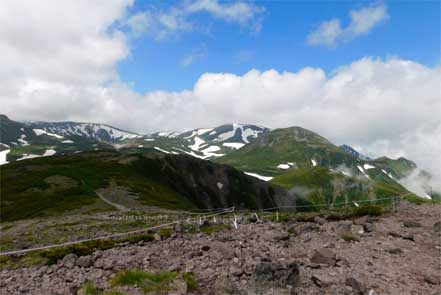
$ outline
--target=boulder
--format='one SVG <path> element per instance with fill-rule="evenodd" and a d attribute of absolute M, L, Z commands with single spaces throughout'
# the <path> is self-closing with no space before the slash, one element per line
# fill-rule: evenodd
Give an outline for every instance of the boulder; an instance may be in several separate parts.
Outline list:
<path fill-rule="evenodd" d="M 419 222 L 411 220 L 406 220 L 404 221 L 403 222 L 403 226 L 406 227 L 411 228 L 420 227 L 422 226 Z"/>
<path fill-rule="evenodd" d="M 288 286 L 295 287 L 300 284 L 300 277 L 298 264 L 294 262 L 283 264 L 279 262 L 264 261 L 258 264 L 251 277 L 251 282 L 253 286 L 258 287 L 266 288 L 277 287 L 284 287 Z"/>
<path fill-rule="evenodd" d="M 153 238 L 155 239 L 153 240 L 160 241 L 161 241 L 161 235 L 158 233 L 154 233 Z"/>
<path fill-rule="evenodd" d="M 91 266 L 92 266 L 93 262 L 92 260 L 92 256 L 90 255 L 85 255 L 87 256 L 82 256 L 77 259 L 76 264 L 81 267 L 87 268 Z"/>
<path fill-rule="evenodd" d="M 218 295 L 233 294 L 238 294 L 238 290 L 231 278 L 225 275 L 220 275 L 216 280 L 214 284 L 214 294 Z"/>
<path fill-rule="evenodd" d="M 430 284 L 436 285 L 440 285 L 441 283 L 441 278 L 439 274 L 429 273 L 428 273 L 424 275 L 424 280 Z"/>
<path fill-rule="evenodd" d="M 351 287 L 355 290 L 356 290 L 361 294 L 363 294 L 365 292 L 365 288 L 362 283 L 353 277 L 348 277 L 350 278 L 346 278 L 345 283 L 347 285 Z"/>
<path fill-rule="evenodd" d="M 372 232 L 376 229 L 375 228 L 374 224 L 370 223 L 365 223 L 364 225 L 363 223 L 363 228 L 365 232 Z"/>
<path fill-rule="evenodd" d="M 62 265 L 68 268 L 73 268 L 75 265 L 78 258 L 78 256 L 72 253 L 70 253 L 63 257 L 63 259 L 61 261 L 61 265 Z"/>
<path fill-rule="evenodd" d="M 320 225 L 322 225 L 326 223 L 327 223 L 327 219 L 319 216 L 317 216 L 314 218 L 314 222 Z"/>
<path fill-rule="evenodd" d="M 356 236 L 358 235 L 362 235 L 364 233 L 364 229 L 363 226 L 359 225 L 351 225 L 350 230 L 351 233 Z"/>
<path fill-rule="evenodd" d="M 311 279 L 317 286 L 321 288 L 325 288 L 334 284 L 336 284 L 335 283 L 331 277 L 326 275 L 313 275 L 311 278 Z"/>
<path fill-rule="evenodd" d="M 212 248 L 208 245 L 205 245 L 201 247 L 201 250 L 204 251 L 208 251 Z"/>
<path fill-rule="evenodd" d="M 291 238 L 290 237 L 289 233 L 280 233 L 274 236 L 274 240 L 277 242 L 283 241 L 287 241 Z"/>
<path fill-rule="evenodd" d="M 325 248 L 323 248 L 315 250 L 310 260 L 312 263 L 325 264 L 331 266 L 335 266 L 337 261 L 335 253 L 329 249 Z"/>
<path fill-rule="evenodd" d="M 252 223 L 256 223 L 258 220 L 257 216 L 254 214 L 252 215 L 248 218 L 248 221 Z"/>

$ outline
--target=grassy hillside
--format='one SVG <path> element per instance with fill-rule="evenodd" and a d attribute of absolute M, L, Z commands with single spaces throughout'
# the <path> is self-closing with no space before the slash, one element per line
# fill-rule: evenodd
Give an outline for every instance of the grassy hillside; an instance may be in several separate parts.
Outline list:
<path fill-rule="evenodd" d="M 292 128 L 277 129 L 263 135 L 248 145 L 221 158 L 215 159 L 218 162 L 231 165 L 241 170 L 259 173 L 266 175 L 279 175 L 286 171 L 277 167 L 279 164 L 292 163 L 294 168 L 314 167 L 313 160 L 317 165 L 324 166 L 337 166 L 346 163 L 348 166 L 357 161 L 357 159 L 314 132 L 298 127 L 290 127 Z"/>
<path fill-rule="evenodd" d="M 127 203 L 136 203 L 140 206 L 154 206 L 173 209 L 206 208 L 227 207 L 232 205 L 253 208 L 270 207 L 275 205 L 276 190 L 269 184 L 248 176 L 230 167 L 213 163 L 182 155 L 164 155 L 156 153 L 134 154 L 123 154 L 113 151 L 99 151 L 66 156 L 55 156 L 16 162 L 1 166 L 1 221 L 7 221 L 33 217 L 68 213 L 74 210 L 108 210 L 109 206 L 98 198 L 96 191 L 101 189 L 114 199 L 131 199 Z"/>
<path fill-rule="evenodd" d="M 301 198 L 308 204 L 327 204 L 338 203 L 348 201 L 374 200 L 384 198 L 401 195 L 407 195 L 412 198 L 416 196 L 410 195 L 408 191 L 396 182 L 357 177 L 350 177 L 338 172 L 333 172 L 324 167 L 319 167 L 307 168 L 305 167 L 287 172 L 274 178 L 271 182 L 290 190 Z"/>

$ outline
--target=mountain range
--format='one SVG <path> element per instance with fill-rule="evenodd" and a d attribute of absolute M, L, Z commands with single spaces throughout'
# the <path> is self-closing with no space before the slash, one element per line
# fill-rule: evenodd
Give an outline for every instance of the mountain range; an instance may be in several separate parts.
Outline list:
<path fill-rule="evenodd" d="M 258 208 L 267 205 L 279 205 L 294 199 L 308 204 L 321 203 L 334 203 L 351 200 L 375 199 L 395 195 L 414 195 L 402 185 L 400 181 L 418 169 L 415 163 L 405 158 L 393 159 L 385 157 L 370 159 L 347 145 L 338 146 L 316 133 L 300 127 L 274 129 L 248 124 L 228 124 L 212 128 L 200 128 L 184 132 L 160 132 L 143 135 L 102 124 L 69 122 L 16 122 L 0 114 L 0 164 L 9 164 L 2 166 L 2 183 L 12 183 L 10 177 L 17 175 L 17 168 L 21 173 L 22 179 L 27 181 L 13 186 L 16 190 L 8 191 L 8 197 L 30 203 L 28 191 L 35 191 L 35 165 L 42 162 L 50 173 L 42 173 L 38 187 L 55 187 L 47 182 L 48 177 L 67 177 L 76 183 L 88 183 L 88 175 L 96 181 L 86 191 L 84 187 L 79 195 L 98 196 L 97 190 L 116 186 L 124 191 L 129 190 L 142 200 L 142 204 L 151 206 L 208 208 L 242 204 Z M 214 171 L 223 171 L 230 166 L 229 175 L 234 174 L 240 183 L 248 183 L 246 190 L 235 187 L 235 180 L 229 176 L 225 177 Z M 168 205 L 157 201 L 161 193 L 167 191 L 174 196 Z M 246 198 L 243 193 L 240 202 L 231 198 L 230 192 L 239 195 L 239 191 L 249 191 Z M 79 168 L 73 163 L 73 159 L 92 163 Z M 94 172 L 103 171 L 100 166 L 116 173 L 109 175 Z M 129 162 L 131 169 L 118 167 L 125 161 Z M 200 202 L 200 194 L 206 195 L 210 202 Z M 156 194 L 148 190 L 159 184 Z M 16 206 L 2 208 L 2 210 L 16 210 Z M 227 195 L 222 195 L 218 184 L 223 187 Z M 430 197 L 428 188 L 421 197 Z M 214 174 L 217 178 L 223 181 L 216 181 L 210 178 Z M 173 173 L 163 172 L 172 166 Z M 260 189 L 261 183 L 267 183 L 264 190 Z M 129 176 L 139 180 L 135 185 Z M 62 193 L 68 196 L 72 187 Z M 202 190 L 191 191 L 195 185 Z M 155 177 L 168 180 L 158 182 Z M 158 171 L 156 176 L 149 172 Z M 429 173 L 423 172 L 426 177 L 430 177 Z M 67 171 L 61 171 L 64 164 Z M 148 186 L 153 181 L 156 185 Z"/>

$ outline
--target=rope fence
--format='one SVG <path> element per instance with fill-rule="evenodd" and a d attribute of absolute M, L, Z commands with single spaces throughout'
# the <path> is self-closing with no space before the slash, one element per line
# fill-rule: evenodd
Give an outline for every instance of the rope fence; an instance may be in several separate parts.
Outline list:
<path fill-rule="evenodd" d="M 259 210 L 236 210 L 235 207 L 210 209 L 205 209 L 209 214 L 190 212 L 193 214 L 198 214 L 198 217 L 181 219 L 171 222 L 157 225 L 145 228 L 126 232 L 91 238 L 74 241 L 31 248 L 4 252 L 0 252 L 0 256 L 5 256 L 29 253 L 30 252 L 44 250 L 61 247 L 70 246 L 87 242 L 110 239 L 137 234 L 159 229 L 161 228 L 183 223 L 197 222 L 201 223 L 209 218 L 213 218 L 213 221 L 216 222 L 216 216 L 230 213 L 254 213 L 258 221 L 260 219 L 256 211 L 259 211 L 268 213 L 276 213 L 278 221 L 279 214 L 279 210 L 284 209 L 312 208 L 340 205 L 347 205 L 352 202 L 357 208 L 359 203 L 374 203 L 378 201 L 393 200 L 393 205 L 395 211 L 397 208 L 397 204 L 404 195 L 402 196 L 397 196 L 386 198 L 382 198 L 374 200 L 363 200 L 347 202 L 343 202 L 330 204 L 300 205 L 302 206 L 280 206 L 268 208 L 264 208 Z M 236 215 L 234 214 L 233 224 L 236 229 L 238 228 L 238 223 Z"/>

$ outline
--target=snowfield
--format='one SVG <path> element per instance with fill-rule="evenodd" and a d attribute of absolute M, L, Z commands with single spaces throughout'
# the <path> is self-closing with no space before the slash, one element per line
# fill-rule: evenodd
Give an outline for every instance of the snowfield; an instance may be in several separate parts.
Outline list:
<path fill-rule="evenodd" d="M 3 165 L 8 163 L 8 161 L 6 159 L 7 155 L 10 151 L 10 149 L 5 150 L 1 151 L 0 152 L 0 165 Z"/>
<path fill-rule="evenodd" d="M 239 149 L 243 147 L 244 146 L 246 145 L 244 143 L 240 143 L 226 142 L 228 143 L 224 143 L 221 145 L 228 147 L 236 149 Z"/>
<path fill-rule="evenodd" d="M 285 170 L 290 168 L 290 165 L 286 164 L 279 164 L 277 167 L 277 168 Z"/>
<path fill-rule="evenodd" d="M 253 177 L 260 179 L 260 180 L 269 181 L 273 179 L 273 177 L 267 176 L 263 176 L 256 173 L 247 172 L 243 172 L 246 174 Z"/>
<path fill-rule="evenodd" d="M 364 166 L 363 166 L 365 170 L 373 169 L 376 168 L 376 167 L 369 164 L 364 164 Z"/>
<path fill-rule="evenodd" d="M 38 136 L 43 135 L 41 134 L 45 134 L 49 136 L 55 137 L 59 139 L 62 139 L 63 137 L 64 136 L 60 136 L 60 135 L 48 132 L 42 129 L 33 129 L 34 133 Z"/>
<path fill-rule="evenodd" d="M 42 155 L 30 154 L 23 154 L 23 156 L 16 161 L 19 161 L 29 159 L 43 157 L 51 156 L 56 154 L 56 151 L 52 149 L 47 149 Z"/>
<path fill-rule="evenodd" d="M 164 153 L 169 154 L 171 153 L 158 147 L 155 147 L 153 148 Z"/>

